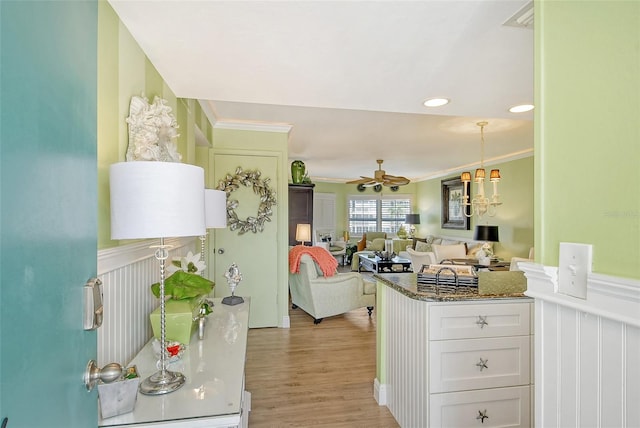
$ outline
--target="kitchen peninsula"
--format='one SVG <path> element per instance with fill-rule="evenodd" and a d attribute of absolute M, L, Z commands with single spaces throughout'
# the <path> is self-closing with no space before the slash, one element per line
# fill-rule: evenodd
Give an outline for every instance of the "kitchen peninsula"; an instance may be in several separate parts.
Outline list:
<path fill-rule="evenodd" d="M 375 384 L 375 395 L 379 405 L 386 405 L 402 427 L 479 426 L 498 426 L 525 427 L 532 426 L 532 407 L 533 387 L 532 362 L 533 300 L 520 293 L 495 295 L 480 295 L 476 292 L 424 292 L 418 290 L 417 275 L 412 273 L 373 275 L 377 282 L 377 370 Z"/>

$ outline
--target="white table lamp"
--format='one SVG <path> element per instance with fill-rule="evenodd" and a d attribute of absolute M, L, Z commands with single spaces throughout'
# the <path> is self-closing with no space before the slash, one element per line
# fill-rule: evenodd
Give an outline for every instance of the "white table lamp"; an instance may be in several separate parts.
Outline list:
<path fill-rule="evenodd" d="M 301 245 L 304 246 L 304 242 L 311 241 L 311 225 L 309 224 L 297 224 L 296 229 L 296 240 L 301 242 Z"/>
<path fill-rule="evenodd" d="M 111 239 L 141 239 L 156 238 L 160 239 L 160 245 L 156 246 L 155 256 L 160 263 L 160 291 L 161 363 L 159 371 L 151 375 L 140 384 L 140 392 L 147 395 L 159 395 L 175 391 L 185 383 L 184 374 L 167 370 L 166 365 L 165 298 L 164 282 L 165 278 L 165 262 L 168 257 L 168 246 L 164 244 L 164 238 L 171 237 L 199 236 L 205 234 L 205 221 L 204 170 L 197 166 L 171 162 L 133 161 L 113 164 L 110 168 L 111 220 Z"/>

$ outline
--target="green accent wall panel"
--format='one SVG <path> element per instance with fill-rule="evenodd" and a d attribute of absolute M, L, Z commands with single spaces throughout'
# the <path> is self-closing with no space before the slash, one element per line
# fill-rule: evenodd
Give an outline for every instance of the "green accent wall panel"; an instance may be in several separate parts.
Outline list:
<path fill-rule="evenodd" d="M 534 242 L 534 157 L 528 157 L 494 165 L 490 167 L 500 169 L 502 179 L 498 189 L 503 204 L 499 206 L 494 217 L 484 216 L 480 219 L 472 217 L 469 231 L 441 228 L 441 180 L 460 175 L 454 174 L 417 183 L 418 189 L 417 193 L 418 207 L 422 223 L 417 230 L 417 236 L 433 235 L 458 237 L 466 239 L 472 239 L 476 224 L 489 224 L 499 226 L 500 242 L 495 245 L 496 255 L 507 260 L 514 256 L 526 257 Z M 485 193 L 491 193 L 491 183 L 485 183 Z M 475 183 L 472 183 L 471 192 L 472 196 L 476 194 Z"/>
<path fill-rule="evenodd" d="M 536 237 L 537 256 L 542 264 L 558 266 L 560 241 L 593 244 L 593 272 L 640 279 L 640 84 L 640 1 L 597 1 L 589 2 L 545 1 L 536 3 Z"/>
<path fill-rule="evenodd" d="M 128 127 L 125 119 L 129 116 L 130 101 L 133 96 L 145 96 L 151 103 L 156 95 L 166 100 L 178 123 L 178 150 L 185 163 L 196 163 L 195 140 L 193 128 L 195 121 L 194 113 L 187 106 L 195 101 L 177 98 L 173 92 L 123 24 L 107 1 L 99 1 L 98 6 L 98 130 L 98 204 L 99 208 L 98 229 L 98 248 L 102 249 L 116 246 L 120 243 L 110 240 L 109 166 L 115 162 L 124 161 L 128 144 Z"/>

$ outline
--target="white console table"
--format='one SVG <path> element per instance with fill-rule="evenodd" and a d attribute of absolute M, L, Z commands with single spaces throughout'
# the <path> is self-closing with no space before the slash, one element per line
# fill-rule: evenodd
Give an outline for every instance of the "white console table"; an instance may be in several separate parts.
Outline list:
<path fill-rule="evenodd" d="M 233 306 L 222 305 L 221 299 L 215 299 L 213 311 L 207 318 L 204 340 L 199 340 L 196 331 L 181 360 L 170 364 L 167 369 L 181 372 L 186 376 L 186 383 L 178 390 L 168 394 L 157 396 L 148 396 L 138 393 L 136 405 L 133 412 L 99 420 L 99 427 L 152 427 L 175 428 L 222 427 L 246 427 L 248 423 L 248 412 L 250 408 L 250 394 L 244 390 L 244 375 L 250 299 L 245 297 L 245 303 Z M 142 380 L 157 371 L 157 358 L 154 356 L 150 340 L 128 365 L 136 365 Z"/>

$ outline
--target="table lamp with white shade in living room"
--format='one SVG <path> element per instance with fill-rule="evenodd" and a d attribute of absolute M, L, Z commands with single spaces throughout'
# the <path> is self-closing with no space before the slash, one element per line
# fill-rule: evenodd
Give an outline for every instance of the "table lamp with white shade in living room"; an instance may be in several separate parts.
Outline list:
<path fill-rule="evenodd" d="M 301 242 L 301 244 L 303 247 L 305 242 L 310 242 L 311 240 L 311 225 L 309 224 L 297 224 L 296 229 L 296 240 Z"/>
<path fill-rule="evenodd" d="M 168 257 L 169 246 L 164 243 L 165 238 L 178 237 L 200 236 L 205 234 L 205 219 L 204 170 L 196 166 L 175 162 L 139 161 L 114 163 L 110 168 L 111 217 L 111 239 L 160 239 L 159 245 L 155 246 L 155 256 L 160 264 L 160 320 L 161 338 L 160 369 L 140 384 L 140 393 L 147 395 L 159 395 L 169 393 L 178 389 L 186 382 L 182 373 L 167 370 L 166 366 L 165 291 L 165 262 Z"/>

